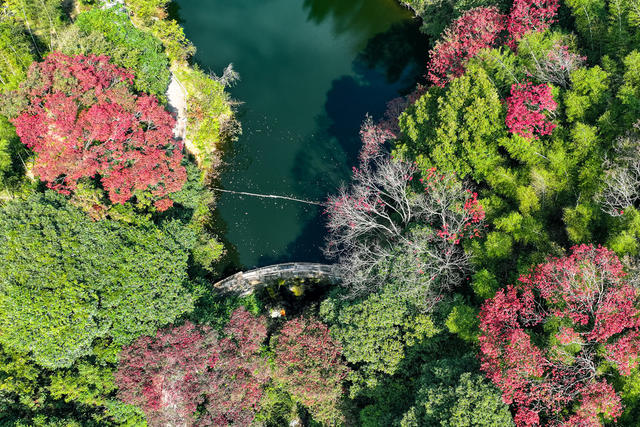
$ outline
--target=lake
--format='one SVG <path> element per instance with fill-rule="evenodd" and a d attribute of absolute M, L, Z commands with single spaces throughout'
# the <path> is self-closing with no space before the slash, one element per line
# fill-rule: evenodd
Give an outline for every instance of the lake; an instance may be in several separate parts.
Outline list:
<path fill-rule="evenodd" d="M 284 195 L 311 201 L 324 201 L 341 183 L 348 182 L 360 145 L 358 130 L 367 113 L 376 118 L 383 114 L 387 102 L 410 91 L 422 75 L 427 53 L 427 45 L 410 13 L 391 0 L 177 0 L 175 13 L 187 36 L 197 46 L 196 61 L 204 70 L 220 74 L 228 63 L 232 63 L 242 79 L 229 91 L 235 99 L 242 102 L 237 108 L 244 133 L 226 149 L 220 183 L 224 189 L 264 194 Z M 289 261 L 323 261 L 324 221 L 321 207 L 295 202 L 222 193 L 219 197 L 217 209 L 221 232 L 229 253 L 227 262 L 235 269 L 248 268 Z"/>

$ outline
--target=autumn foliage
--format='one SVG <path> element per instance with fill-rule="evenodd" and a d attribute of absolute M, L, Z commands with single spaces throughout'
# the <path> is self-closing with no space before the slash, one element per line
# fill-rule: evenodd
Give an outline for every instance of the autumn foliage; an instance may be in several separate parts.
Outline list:
<path fill-rule="evenodd" d="M 192 415 L 203 399 L 203 389 L 199 379 L 204 375 L 212 357 L 220 350 L 216 332 L 205 326 L 199 328 L 188 322 L 182 326 L 158 331 L 156 337 L 141 337 L 129 347 L 124 348 L 120 356 L 120 367 L 116 374 L 116 381 L 119 387 L 119 397 L 124 401 L 139 405 L 144 411 L 151 426 L 160 425 L 186 423 L 193 426 Z"/>
<path fill-rule="evenodd" d="M 638 290 L 630 283 L 617 256 L 607 248 L 582 245 L 573 248 L 571 255 L 560 258 L 552 258 L 531 270 L 530 274 L 521 276 L 517 284 L 498 291 L 494 298 L 485 303 L 480 314 L 482 335 L 480 337 L 482 368 L 488 377 L 501 389 L 505 403 L 513 405 L 517 426 L 551 425 L 578 426 L 600 425 L 599 416 L 615 420 L 622 412 L 621 400 L 603 374 L 609 368 L 624 376 L 637 366 L 640 353 L 640 312 L 638 308 Z M 565 408 L 578 408 L 569 415 L 565 415 Z"/>
<path fill-rule="evenodd" d="M 506 124 L 510 132 L 520 135 L 526 138 L 534 138 L 538 140 L 539 136 L 551 134 L 556 126 L 547 119 L 547 114 L 555 112 L 557 105 L 553 98 L 551 87 L 546 84 L 534 85 L 529 82 L 525 83 L 512 85 L 511 90 L 511 96 L 506 100 L 507 104 L 507 109 Z"/>
<path fill-rule="evenodd" d="M 546 30 L 555 20 L 559 5 L 557 0 L 515 0 L 508 16 L 502 15 L 496 7 L 477 7 L 466 12 L 452 23 L 446 30 L 431 52 L 428 68 L 428 76 L 433 84 L 442 87 L 452 79 L 464 74 L 466 63 L 482 49 L 497 47 L 506 41 L 507 45 L 515 49 L 518 41 L 528 32 L 541 32 Z"/>
<path fill-rule="evenodd" d="M 258 349 L 266 337 L 265 319 L 254 317 L 241 307 L 235 311 L 224 331 L 225 337 L 219 338 L 215 330 L 206 326 L 196 326 L 188 322 L 181 326 L 158 331 L 156 337 L 141 337 L 120 354 L 120 367 L 116 374 L 120 397 L 124 401 L 134 403 L 143 409 L 151 426 L 179 425 L 211 425 L 222 426 L 231 424 L 248 425 L 252 421 L 262 395 L 262 386 L 268 378 L 266 366 L 263 359 L 258 354 Z M 204 412 L 196 419 L 194 414 L 200 404 Z"/>
<path fill-rule="evenodd" d="M 340 404 L 343 391 L 343 382 L 349 371 L 342 356 L 340 345 L 332 339 L 328 328 L 316 319 L 296 318 L 285 323 L 275 343 L 274 378 L 285 385 L 288 391 L 305 406 L 309 408 L 315 419 L 331 425 L 341 419 Z"/>
<path fill-rule="evenodd" d="M 206 414 L 201 421 L 200 425 L 223 426 L 228 425 L 250 425 L 255 414 L 259 409 L 259 403 L 263 394 L 263 385 L 269 378 L 268 368 L 265 361 L 259 354 L 260 347 L 267 336 L 266 321 L 263 317 L 255 317 L 242 307 L 234 311 L 228 325 L 224 328 L 225 337 L 220 340 L 220 350 L 213 357 L 210 363 L 210 368 L 203 378 L 207 397 Z"/>
<path fill-rule="evenodd" d="M 104 56 L 67 56 L 54 51 L 43 62 L 31 64 L 27 80 L 13 96 L 14 100 L 27 99 L 27 105 L 20 105 L 18 115 L 12 120 L 23 143 L 36 153 L 34 172 L 51 188 L 66 195 L 74 191 L 81 179 L 98 178 L 112 203 L 124 203 L 140 191 L 150 195 L 158 210 L 165 210 L 173 204 L 167 195 L 180 189 L 186 180 L 186 171 L 182 165 L 182 144 L 173 138 L 174 119 L 153 96 L 132 93 L 133 75 L 126 70 L 109 63 L 109 58 Z"/>
<path fill-rule="evenodd" d="M 506 27 L 504 15 L 500 14 L 496 7 L 479 7 L 468 11 L 449 26 L 446 30 L 442 40 L 438 41 L 432 51 L 428 69 L 428 76 L 435 85 L 443 87 L 451 79 L 461 76 L 464 72 L 465 66 L 468 60 L 473 57 L 482 49 L 494 47 L 499 41 L 500 34 Z"/>
<path fill-rule="evenodd" d="M 522 38 L 522 36 L 529 32 L 542 32 L 546 30 L 555 19 L 559 5 L 557 0 L 515 0 L 508 18 L 507 25 L 507 29 L 510 37 L 508 43 L 509 47 L 516 48 L 516 42 Z"/>

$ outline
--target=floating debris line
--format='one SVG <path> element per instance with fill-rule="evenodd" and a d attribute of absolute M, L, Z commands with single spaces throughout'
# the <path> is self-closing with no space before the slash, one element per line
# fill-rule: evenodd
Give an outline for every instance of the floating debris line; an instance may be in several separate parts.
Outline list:
<path fill-rule="evenodd" d="M 260 194 L 247 192 L 228 190 L 215 187 L 211 187 L 212 190 L 234 194 L 239 195 L 243 195 L 255 197 L 265 198 L 280 199 L 302 203 L 320 206 L 324 206 L 324 203 L 320 202 L 305 200 L 287 196 L 268 194 Z"/>

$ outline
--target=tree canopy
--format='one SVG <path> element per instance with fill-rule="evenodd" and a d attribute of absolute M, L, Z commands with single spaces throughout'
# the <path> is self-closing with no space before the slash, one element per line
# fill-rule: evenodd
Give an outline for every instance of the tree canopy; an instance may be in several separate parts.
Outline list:
<path fill-rule="evenodd" d="M 76 189 L 80 180 L 100 177 L 100 182 L 112 203 L 124 203 L 140 192 L 151 199 L 158 210 L 165 210 L 173 204 L 167 195 L 179 190 L 187 179 L 182 160 L 182 143 L 173 137 L 174 118 L 152 96 L 131 94 L 133 75 L 127 70 L 111 64 L 106 56 L 67 56 L 55 51 L 41 63 L 34 63 L 29 70 L 28 77 L 19 90 L 10 94 L 6 107 L 23 143 L 36 153 L 34 172 L 51 188 L 68 195 Z"/>
<path fill-rule="evenodd" d="M 176 222 L 169 222 L 159 228 L 151 224 L 139 227 L 107 220 L 94 223 L 81 211 L 65 202 L 61 196 L 48 193 L 31 196 L 28 200 L 10 202 L 0 212 L 0 228 L 4 231 L 0 239 L 0 324 L 3 330 L 0 341 L 5 347 L 29 354 L 41 365 L 48 368 L 69 367 L 79 357 L 90 354 L 96 338 L 108 338 L 119 344 L 127 344 L 141 334 L 149 334 L 193 308 L 193 299 L 185 287 L 187 279 L 186 272 L 189 250 L 194 238 Z"/>

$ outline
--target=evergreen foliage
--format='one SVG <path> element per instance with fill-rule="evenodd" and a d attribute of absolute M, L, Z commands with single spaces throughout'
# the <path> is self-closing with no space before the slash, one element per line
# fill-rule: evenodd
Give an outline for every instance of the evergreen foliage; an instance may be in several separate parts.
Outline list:
<path fill-rule="evenodd" d="M 20 23 L 10 19 L 0 17 L 0 82 L 2 92 L 9 90 L 17 89 L 18 85 L 26 76 L 26 71 L 35 58 L 34 51 L 34 46 L 28 37 Z"/>
<path fill-rule="evenodd" d="M 61 196 L 48 193 L 35 195 L 24 201 L 9 202 L 0 213 L 0 227 L 3 231 L 0 241 L 0 324 L 3 331 L 0 342 L 14 351 L 30 354 L 37 363 L 48 368 L 70 367 L 77 358 L 93 353 L 92 346 L 97 338 L 108 338 L 119 344 L 126 344 L 141 334 L 149 334 L 193 308 L 193 299 L 185 287 L 188 252 L 195 237 L 176 222 L 169 222 L 159 228 L 151 224 L 139 227 L 108 221 L 94 222 L 88 219 L 82 211 L 67 204 Z"/>

